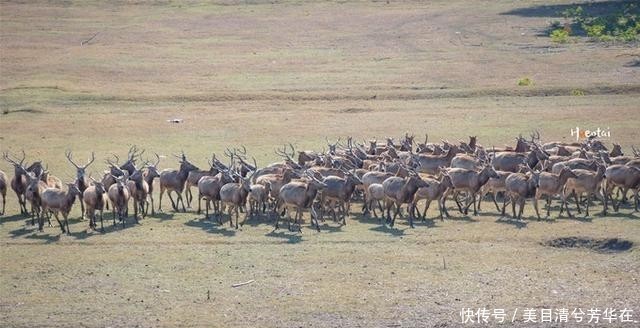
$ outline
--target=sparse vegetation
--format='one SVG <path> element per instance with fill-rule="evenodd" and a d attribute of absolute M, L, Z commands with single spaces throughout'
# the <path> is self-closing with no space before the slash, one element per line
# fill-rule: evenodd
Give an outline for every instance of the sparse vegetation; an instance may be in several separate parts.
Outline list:
<path fill-rule="evenodd" d="M 585 94 L 586 93 L 582 90 L 578 89 L 573 89 L 571 92 L 572 95 L 575 96 L 584 96 Z"/>
<path fill-rule="evenodd" d="M 519 85 L 517 86 L 529 86 L 533 84 L 533 82 L 530 78 L 526 77 L 519 79 L 517 84 Z"/>
<path fill-rule="evenodd" d="M 183 150 L 203 169 L 211 155 L 242 142 L 261 166 L 274 161 L 273 147 L 291 139 L 296 148 L 321 150 L 326 136 L 351 135 L 357 138 L 396 136 L 406 131 L 429 134 L 429 140 L 464 138 L 474 132 L 484 146 L 513 144 L 513 136 L 539 126 L 544 138 L 570 140 L 569 128 L 606 118 L 614 139 L 628 149 L 637 137 L 638 92 L 634 69 L 618 69 L 629 47 L 595 47 L 570 53 L 547 53 L 550 38 L 532 38 L 529 46 L 510 36 L 514 26 L 524 26 L 532 19 L 499 13 L 540 5 L 541 1 L 452 1 L 435 4 L 422 1 L 363 2 L 355 1 L 293 3 L 284 1 L 175 2 L 1 1 L 0 111 L 9 110 L 9 115 L 0 115 L 0 151 L 28 149 L 28 161 L 40 159 L 65 182 L 75 180 L 76 172 L 63 155 L 70 148 L 83 162 L 94 150 L 98 159 L 86 172 L 101 178 L 105 159 L 114 152 L 122 157 L 133 142 L 146 149 L 145 160 L 159 152 L 159 170 L 178 167 L 174 154 Z M 394 230 L 357 214 L 361 203 L 354 204 L 344 227 L 327 219 L 320 234 L 305 225 L 302 235 L 273 230 L 272 221 L 259 216 L 237 231 L 192 213 L 157 213 L 125 229 L 112 227 L 111 213 L 105 213 L 105 233 L 87 231 L 89 220 L 80 221 L 80 206 L 76 203 L 69 218 L 70 235 L 61 235 L 56 226 L 38 234 L 19 214 L 15 193 L 9 192 L 7 214 L 0 218 L 0 318 L 4 326 L 31 327 L 103 326 L 130 327 L 216 326 L 220 327 L 379 326 L 456 327 L 461 307 L 499 306 L 508 309 L 545 306 L 628 306 L 640 303 L 636 278 L 640 268 L 640 219 L 628 209 L 603 219 L 596 214 L 588 221 L 561 219 L 538 222 L 530 220 L 534 210 L 527 203 L 524 222 L 502 220 L 493 212 L 439 222 L 437 206 L 431 205 L 427 220 L 411 230 L 400 218 Z M 571 235 L 600 239 L 615 237 L 634 242 L 632 250 L 611 256 L 586 251 L 549 248 L 539 243 Z M 493 25 L 491 33 L 468 33 L 448 39 L 460 25 L 468 31 L 487 31 L 487 18 L 507 22 Z M 518 79 L 527 75 L 543 88 L 517 86 Z M 101 26 L 109 27 L 88 45 L 79 46 Z M 0 170 L 13 174 L 13 167 L 0 160 Z M 230 285 L 253 279 L 255 283 L 235 289 Z M 586 91 L 583 97 L 571 97 L 574 88 Z M 177 117 L 185 120 L 181 125 L 165 123 Z"/>
<path fill-rule="evenodd" d="M 551 31 L 549 35 L 553 42 L 565 42 L 571 31 L 574 31 L 575 35 L 585 36 L 595 41 L 612 41 L 629 42 L 639 40 L 640 30 L 640 7 L 635 3 L 628 3 L 623 5 L 620 9 L 608 14 L 590 14 L 581 6 L 576 6 L 565 10 L 561 13 L 565 20 L 564 29 L 567 35 L 559 30 L 560 23 L 556 21 L 551 24 Z"/>
<path fill-rule="evenodd" d="M 560 29 L 555 29 L 550 33 L 550 37 L 551 37 L 553 42 L 560 43 L 567 43 L 569 39 L 569 34 L 565 29 L 559 28 Z"/>

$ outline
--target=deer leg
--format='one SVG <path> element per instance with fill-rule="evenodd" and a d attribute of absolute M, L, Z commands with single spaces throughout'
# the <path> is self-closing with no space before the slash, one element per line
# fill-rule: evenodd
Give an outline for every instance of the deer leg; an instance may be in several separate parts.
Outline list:
<path fill-rule="evenodd" d="M 191 202 L 193 197 L 192 194 L 190 186 L 187 186 L 185 189 L 185 197 L 187 201 L 187 207 L 191 208 Z"/>
<path fill-rule="evenodd" d="M 586 205 L 585 214 L 585 218 L 589 216 L 589 204 L 591 200 L 591 193 L 588 192 L 586 198 Z"/>
<path fill-rule="evenodd" d="M 576 203 L 577 209 L 577 211 L 579 214 L 582 213 L 580 208 L 580 204 L 577 193 L 575 190 L 572 193 L 574 197 Z M 580 197 L 582 197 L 582 193 L 581 192 Z"/>
<path fill-rule="evenodd" d="M 302 217 L 302 209 L 301 207 L 297 207 L 296 214 L 296 223 L 298 227 L 298 232 L 302 233 L 301 229 Z"/>
<path fill-rule="evenodd" d="M 103 210 L 100 210 L 100 214 L 101 226 L 101 231 L 104 232 L 103 219 Z"/>
<path fill-rule="evenodd" d="M 2 197 L 3 201 L 2 212 L 0 212 L 0 215 L 4 215 L 5 211 L 6 199 L 6 197 L 3 193 Z"/>
<path fill-rule="evenodd" d="M 427 213 L 428 210 L 432 201 L 431 199 L 427 199 L 425 203 L 424 211 L 422 215 L 421 215 L 423 222 L 426 221 Z"/>
<path fill-rule="evenodd" d="M 178 210 L 175 202 L 174 201 L 173 197 L 171 196 L 172 190 L 167 190 L 167 195 L 169 198 L 171 202 L 172 208 L 177 212 Z"/>
<path fill-rule="evenodd" d="M 68 213 L 64 213 L 64 212 L 62 213 L 66 227 L 66 232 L 68 236 L 70 234 L 70 230 L 68 220 Z"/>
<path fill-rule="evenodd" d="M 476 194 L 474 193 L 471 195 L 473 196 L 472 199 L 474 207 L 474 216 L 477 216 L 478 214 L 478 208 L 476 206 Z"/>
<path fill-rule="evenodd" d="M 161 185 L 159 197 L 159 202 L 158 211 L 161 212 L 162 212 L 162 200 L 164 192 L 165 191 L 164 188 L 163 189 Z"/>
<path fill-rule="evenodd" d="M 55 219 L 56 219 L 63 233 L 67 232 L 65 230 L 65 225 L 63 224 L 62 223 L 59 219 L 58 214 L 57 212 L 54 212 Z"/>
<path fill-rule="evenodd" d="M 414 218 L 414 210 L 408 210 L 409 222 L 411 228 L 414 228 L 413 220 Z M 410 207 L 413 205 L 409 204 L 407 205 Z"/>
<path fill-rule="evenodd" d="M 184 213 L 186 213 L 186 209 L 185 204 L 183 199 L 182 194 L 181 192 L 176 192 L 178 196 L 177 195 L 178 199 L 177 197 L 177 202 L 180 202 L 182 204 L 183 212 Z"/>
<path fill-rule="evenodd" d="M 507 201 L 507 196 L 505 193 L 503 196 L 503 203 L 501 211 L 502 218 L 503 217 L 506 215 L 505 212 Z M 494 198 L 495 200 L 495 195 Z"/>
<path fill-rule="evenodd" d="M 151 211 L 151 215 L 153 216 L 155 215 L 154 200 L 154 199 L 151 193 L 150 192 L 149 196 Z"/>
<path fill-rule="evenodd" d="M 566 191 L 567 190 L 563 191 L 563 199 L 564 207 L 566 208 L 567 214 L 570 218 L 573 218 L 573 215 L 570 213 L 569 204 L 567 200 L 568 196 L 570 196 L 571 195 L 566 195 Z M 561 212 L 562 214 L 562 211 Z"/>
<path fill-rule="evenodd" d="M 538 206 L 538 202 L 539 196 L 540 195 L 536 194 L 533 199 L 533 202 L 534 208 L 539 222 L 541 219 L 541 218 L 539 214 Z"/>
<path fill-rule="evenodd" d="M 516 206 L 516 202 L 514 198 L 516 197 L 511 197 L 512 213 L 513 214 L 512 217 L 514 219 L 516 219 L 516 209 L 515 211 Z"/>
<path fill-rule="evenodd" d="M 84 205 L 82 193 L 77 196 L 81 206 L 81 220 L 84 220 L 85 214 L 85 207 Z"/>
<path fill-rule="evenodd" d="M 524 207 L 526 200 L 523 196 L 520 200 L 520 208 L 518 216 L 518 220 L 522 220 L 522 215 Z"/>

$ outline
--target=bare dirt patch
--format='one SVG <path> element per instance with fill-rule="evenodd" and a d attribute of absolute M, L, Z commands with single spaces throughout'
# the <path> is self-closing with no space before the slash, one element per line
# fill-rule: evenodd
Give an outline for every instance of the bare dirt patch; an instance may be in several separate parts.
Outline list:
<path fill-rule="evenodd" d="M 615 238 L 608 238 L 598 239 L 583 237 L 564 237 L 558 238 L 543 243 L 543 245 L 558 248 L 584 248 L 603 253 L 621 252 L 630 250 L 633 246 L 633 242 L 627 240 Z"/>

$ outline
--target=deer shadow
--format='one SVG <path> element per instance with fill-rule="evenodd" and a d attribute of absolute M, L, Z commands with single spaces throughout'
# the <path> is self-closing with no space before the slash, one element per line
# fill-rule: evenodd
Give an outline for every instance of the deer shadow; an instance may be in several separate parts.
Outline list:
<path fill-rule="evenodd" d="M 15 215 L 7 216 L 0 216 L 0 225 L 5 223 L 12 222 L 16 222 L 22 220 L 29 220 L 29 224 L 31 219 L 30 216 L 26 216 L 22 214 L 13 214 Z"/>
<path fill-rule="evenodd" d="M 46 244 L 54 243 L 59 241 L 62 235 L 61 231 L 58 232 L 60 233 L 56 235 L 52 235 L 48 233 L 36 233 L 29 235 L 24 238 L 28 239 L 45 241 Z"/>
<path fill-rule="evenodd" d="M 631 0 L 610 0 L 610 1 L 576 4 L 577 3 L 567 4 L 545 5 L 539 5 L 513 9 L 506 12 L 500 13 L 500 15 L 511 15 L 525 17 L 555 17 L 559 18 L 563 17 L 562 12 L 568 9 L 581 6 L 586 14 L 590 16 L 597 15 L 597 16 L 610 15 L 620 11 L 620 8 L 625 4 L 631 4 L 635 2 Z"/>
<path fill-rule="evenodd" d="M 272 230 L 272 231 L 264 235 L 268 237 L 286 239 L 286 242 L 290 244 L 296 244 L 301 242 L 302 240 L 302 235 L 299 233 L 287 231 L 277 230 Z"/>
<path fill-rule="evenodd" d="M 521 229 L 526 228 L 528 223 L 526 221 L 520 220 L 515 219 L 507 217 L 499 217 L 495 222 L 497 223 L 513 225 L 516 228 Z"/>
<path fill-rule="evenodd" d="M 389 234 L 393 236 L 404 236 L 405 234 L 405 230 L 407 229 L 399 229 L 394 227 L 390 227 L 385 224 L 381 224 L 376 227 L 371 228 L 368 230 Z"/>
<path fill-rule="evenodd" d="M 224 220 L 222 226 L 215 222 L 209 220 L 201 219 L 194 219 L 184 223 L 186 226 L 199 228 L 206 232 L 215 234 L 219 234 L 223 236 L 233 236 L 237 233 L 235 228 L 226 229 L 225 227 Z"/>

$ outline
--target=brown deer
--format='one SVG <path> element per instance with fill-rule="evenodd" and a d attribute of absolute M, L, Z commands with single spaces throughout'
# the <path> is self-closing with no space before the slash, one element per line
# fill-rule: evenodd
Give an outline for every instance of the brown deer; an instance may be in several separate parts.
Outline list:
<path fill-rule="evenodd" d="M 56 188 L 46 188 L 40 195 L 43 211 L 48 211 L 53 213 L 63 233 L 69 234 L 70 232 L 68 221 L 68 216 L 74 203 L 80 192 L 75 183 L 67 183 L 67 191 Z M 43 218 L 45 217 L 41 216 L 39 224 L 41 230 L 44 223 Z M 58 213 L 61 213 L 65 223 L 61 223 L 59 219 Z"/>
<path fill-rule="evenodd" d="M 2 210 L 0 211 L 0 215 L 4 215 L 5 211 L 6 202 L 7 184 L 7 176 L 4 172 L 0 170 L 0 196 L 2 196 Z"/>
<path fill-rule="evenodd" d="M 198 168 L 190 163 L 183 152 L 182 152 L 181 156 L 176 156 L 179 160 L 180 166 L 178 170 L 172 169 L 166 169 L 161 172 L 159 177 L 160 183 L 160 191 L 158 211 L 162 212 L 162 199 L 165 189 L 175 212 L 179 211 L 178 206 L 182 203 L 183 212 L 186 212 L 186 208 L 182 196 L 186 180 L 190 171 L 196 170 Z M 171 195 L 172 190 L 178 195 L 175 203 Z"/>
<path fill-rule="evenodd" d="M 604 205 L 604 214 L 607 215 L 608 204 L 608 200 L 611 199 L 613 205 L 614 211 L 618 212 L 619 206 L 619 202 L 617 205 L 611 194 L 614 187 L 619 187 L 622 191 L 623 195 L 626 195 L 627 191 L 630 189 L 634 190 L 634 210 L 638 212 L 638 191 L 640 188 L 640 169 L 638 168 L 626 165 L 611 165 L 606 168 L 604 175 L 605 184 L 604 197 L 605 198 Z"/>
<path fill-rule="evenodd" d="M 476 202 L 478 191 L 479 193 L 481 187 L 491 178 L 499 179 L 499 176 L 491 165 L 485 165 L 480 171 L 476 171 L 459 168 L 454 168 L 446 170 L 446 175 L 450 177 L 453 187 L 445 192 L 442 198 L 443 200 L 443 207 L 446 207 L 445 203 L 446 197 L 450 192 L 454 192 L 454 198 L 456 198 L 456 194 L 461 191 L 464 191 L 468 193 L 468 200 L 466 205 L 464 211 L 459 207 L 461 213 L 467 214 L 472 201 L 474 208 L 474 215 L 478 215 Z"/>
<path fill-rule="evenodd" d="M 128 173 L 124 172 L 126 173 L 122 176 L 118 177 L 114 177 L 116 182 L 108 188 L 108 197 L 111 203 L 112 208 L 113 224 L 116 225 L 116 213 L 119 220 L 121 220 L 124 228 L 127 215 L 128 208 L 128 204 L 130 197 L 130 193 L 127 187 Z M 135 218 L 136 223 L 138 223 L 137 218 Z"/>
<path fill-rule="evenodd" d="M 26 215 L 29 213 L 26 207 L 26 200 L 25 193 L 29 182 L 27 169 L 23 165 L 26 155 L 23 149 L 21 159 L 12 159 L 8 152 L 3 152 L 3 159 L 10 163 L 14 166 L 14 176 L 11 180 L 10 184 L 12 189 L 16 194 L 19 204 L 21 214 Z"/>
<path fill-rule="evenodd" d="M 150 203 L 151 211 L 152 215 L 155 215 L 155 211 L 153 193 L 154 179 L 160 177 L 160 175 L 157 168 L 160 160 L 159 154 L 155 153 L 156 158 L 156 162 L 153 164 L 148 164 L 147 169 L 143 176 L 143 178 L 146 182 L 148 186 L 148 195 Z"/>
<path fill-rule="evenodd" d="M 540 172 L 538 184 L 534 200 L 534 208 L 538 209 L 538 200 L 543 196 L 547 195 L 547 217 L 551 216 L 550 215 L 551 201 L 554 196 L 560 195 L 568 179 L 577 177 L 569 167 L 564 167 L 559 174 L 557 174 L 546 172 Z"/>
<path fill-rule="evenodd" d="M 581 213 L 578 197 L 585 193 L 587 194 L 587 199 L 585 216 L 589 216 L 589 205 L 591 196 L 594 195 L 602 201 L 604 206 L 605 200 L 601 193 L 600 187 L 605 173 L 605 169 L 603 165 L 598 165 L 596 172 L 583 169 L 576 169 L 572 172 L 577 176 L 574 178 L 569 178 L 566 183 L 561 195 L 562 197 L 562 203 L 560 211 L 560 216 L 562 213 L 565 207 L 570 218 L 574 216 L 570 212 L 567 199 L 572 193 L 576 202 L 576 204 L 578 213 Z"/>
<path fill-rule="evenodd" d="M 89 182 L 86 177 L 86 170 L 95 160 L 95 153 L 93 152 L 91 153 L 91 157 L 85 165 L 79 165 L 74 162 L 72 158 L 72 153 L 69 149 L 65 153 L 66 158 L 76 169 L 76 178 L 75 182 L 77 187 L 81 193 L 78 197 L 81 205 L 81 219 L 84 219 L 85 212 L 85 208 L 83 200 L 84 191 L 89 187 Z"/>
<path fill-rule="evenodd" d="M 300 222 L 302 219 L 302 213 L 305 208 L 310 208 L 311 213 L 312 225 L 315 225 L 317 231 L 320 231 L 318 220 L 318 215 L 314 208 L 313 203 L 317 195 L 318 191 L 322 190 L 327 187 L 323 182 L 315 178 L 313 174 L 308 171 L 304 171 L 308 181 L 292 181 L 282 186 L 278 194 L 279 196 L 279 202 L 278 210 L 282 209 L 283 207 L 296 209 L 295 215 L 294 224 L 298 225 L 298 231 L 301 232 Z M 287 212 L 289 216 L 288 225 L 289 230 L 291 231 L 291 224 L 290 211 Z M 278 222 L 280 216 L 276 216 L 275 229 L 279 228 Z"/>
<path fill-rule="evenodd" d="M 524 207 L 527 198 L 531 198 L 535 196 L 536 191 L 539 179 L 539 173 L 532 171 L 527 165 L 528 173 L 512 173 L 506 178 L 505 183 L 506 192 L 510 199 L 513 217 L 515 219 L 521 220 Z M 516 202 L 519 206 L 519 210 L 516 216 Z M 540 216 L 536 207 L 536 214 L 540 220 Z M 504 205 L 502 211 L 504 214 Z"/>
<path fill-rule="evenodd" d="M 439 218 L 443 221 L 443 214 L 446 210 L 443 206 L 442 202 L 443 198 L 442 197 L 446 190 L 453 187 L 450 176 L 448 176 L 445 171 L 439 180 L 432 178 L 424 179 L 428 186 L 419 188 L 414 195 L 412 203 L 412 207 L 424 221 L 426 218 L 427 212 L 433 199 L 437 201 L 439 212 Z M 426 200 L 425 207 L 422 215 L 417 207 L 419 200 Z"/>
<path fill-rule="evenodd" d="M 233 226 L 233 220 L 232 211 L 235 211 L 236 219 L 235 228 L 238 229 L 239 213 L 239 208 L 242 207 L 245 213 L 245 218 L 240 226 L 244 225 L 250 212 L 246 208 L 246 203 L 247 197 L 251 191 L 251 176 L 244 178 L 238 175 L 239 182 L 235 183 L 228 183 L 222 186 L 219 193 L 221 202 L 223 206 L 229 206 L 229 218 L 231 226 Z M 253 166 L 257 168 L 257 165 Z M 255 158 L 254 163 L 255 165 Z"/>
<path fill-rule="evenodd" d="M 93 182 L 93 184 L 89 186 L 84 190 L 82 199 L 85 204 L 84 208 L 85 208 L 86 215 L 90 220 L 89 225 L 91 229 L 96 230 L 96 211 L 99 211 L 100 218 L 101 224 L 101 231 L 105 232 L 104 231 L 103 220 L 103 211 L 105 206 L 107 195 L 107 191 L 102 183 L 91 178 L 90 178 Z"/>
<path fill-rule="evenodd" d="M 428 184 L 416 174 L 414 173 L 405 178 L 397 176 L 391 177 L 383 181 L 384 192 L 386 197 L 385 202 L 385 209 L 387 213 L 387 218 L 386 222 L 392 227 L 398 214 L 400 213 L 400 208 L 402 204 L 409 204 L 409 223 L 411 228 L 414 228 L 413 221 L 413 212 L 411 205 L 415 194 L 418 189 L 424 187 L 428 187 Z M 390 212 L 394 204 L 395 206 L 395 211 L 392 219 Z"/>

